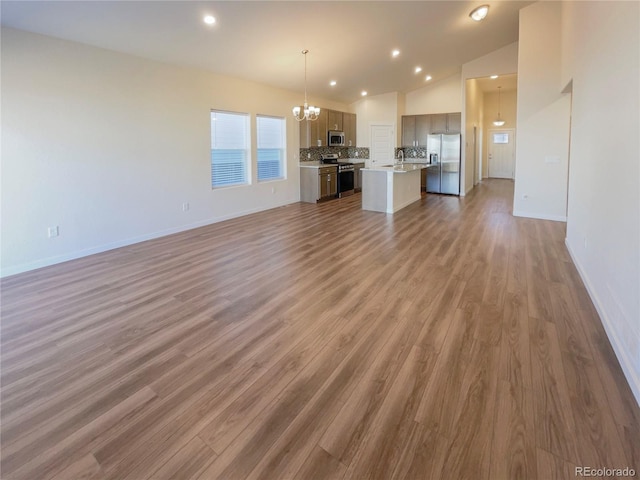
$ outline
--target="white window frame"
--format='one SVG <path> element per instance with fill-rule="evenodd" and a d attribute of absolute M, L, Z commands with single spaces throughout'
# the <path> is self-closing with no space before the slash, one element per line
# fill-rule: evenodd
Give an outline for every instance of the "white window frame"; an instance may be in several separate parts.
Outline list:
<path fill-rule="evenodd" d="M 256 152 L 256 159 L 257 181 L 261 183 L 266 182 L 286 179 L 286 160 L 287 156 L 286 147 L 286 117 L 272 116 L 273 115 L 256 114 L 256 141 L 257 145 Z M 267 149 L 269 146 L 272 154 L 275 151 L 279 152 L 278 166 L 279 172 L 279 176 L 268 176 L 261 179 L 261 149 L 266 144 Z M 279 138 L 269 137 L 265 137 L 261 125 L 261 119 L 270 120 L 276 120 L 279 122 L 280 132 Z"/>
<path fill-rule="evenodd" d="M 217 189 L 248 185 L 251 181 L 251 142 L 250 115 L 246 113 L 217 110 L 211 110 L 211 154 L 210 158 L 211 170 L 211 183 L 212 189 Z M 225 176 L 229 178 L 225 181 L 224 175 L 220 175 L 216 184 L 215 174 L 216 168 L 215 151 L 228 155 L 226 161 L 223 156 L 218 165 L 240 164 L 239 170 L 232 170 Z M 227 120 L 223 127 L 231 130 L 227 132 L 221 131 L 217 127 L 223 120 Z M 240 163 L 234 156 L 234 151 L 242 155 Z"/>

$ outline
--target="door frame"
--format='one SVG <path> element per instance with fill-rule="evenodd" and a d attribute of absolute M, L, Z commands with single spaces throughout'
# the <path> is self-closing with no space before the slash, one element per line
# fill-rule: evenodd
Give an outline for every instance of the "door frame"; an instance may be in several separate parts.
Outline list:
<path fill-rule="evenodd" d="M 491 138 L 492 132 L 511 132 L 513 140 L 513 155 L 511 161 L 511 180 L 515 180 L 515 164 L 516 142 L 516 128 L 496 128 L 487 129 L 487 174 L 490 179 L 491 177 L 491 170 L 490 147 L 492 143 Z"/>

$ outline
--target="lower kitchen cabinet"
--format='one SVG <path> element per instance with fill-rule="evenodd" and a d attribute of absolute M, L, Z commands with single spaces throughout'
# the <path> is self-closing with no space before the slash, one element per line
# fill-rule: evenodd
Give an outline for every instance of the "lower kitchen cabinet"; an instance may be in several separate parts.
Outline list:
<path fill-rule="evenodd" d="M 363 162 L 361 163 L 355 163 L 354 166 L 354 192 L 358 192 L 362 191 L 362 178 L 360 170 L 365 167 L 365 163 Z"/>
<path fill-rule="evenodd" d="M 336 197 L 337 193 L 337 166 L 325 166 L 321 167 L 300 167 L 300 185 L 301 191 L 300 193 L 301 201 L 311 203 L 315 203 L 319 201 Z"/>

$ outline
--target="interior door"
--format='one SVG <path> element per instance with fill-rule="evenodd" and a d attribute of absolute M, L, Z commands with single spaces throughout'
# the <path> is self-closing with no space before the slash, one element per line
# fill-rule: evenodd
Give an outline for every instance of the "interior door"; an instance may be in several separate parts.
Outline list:
<path fill-rule="evenodd" d="M 488 130 L 488 169 L 489 177 L 494 178 L 505 178 L 514 179 L 515 144 L 515 129 Z"/>
<path fill-rule="evenodd" d="M 395 143 L 394 138 L 394 127 L 391 125 L 371 125 L 370 136 L 370 159 L 371 167 L 386 165 L 394 163 L 394 147 Z"/>

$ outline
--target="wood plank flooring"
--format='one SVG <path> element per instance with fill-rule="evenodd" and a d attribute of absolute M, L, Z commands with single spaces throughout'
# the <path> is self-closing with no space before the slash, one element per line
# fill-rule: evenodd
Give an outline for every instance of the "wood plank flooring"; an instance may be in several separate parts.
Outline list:
<path fill-rule="evenodd" d="M 1 479 L 54 479 L 314 479 L 526 479 L 573 478 L 576 466 L 640 469 L 640 413 L 591 302 L 564 246 L 564 224 L 512 217 L 513 183 L 490 179 L 465 198 L 429 195 L 394 215 L 362 211 L 358 195 L 319 205 L 295 204 L 3 279 L 1 341 Z"/>

